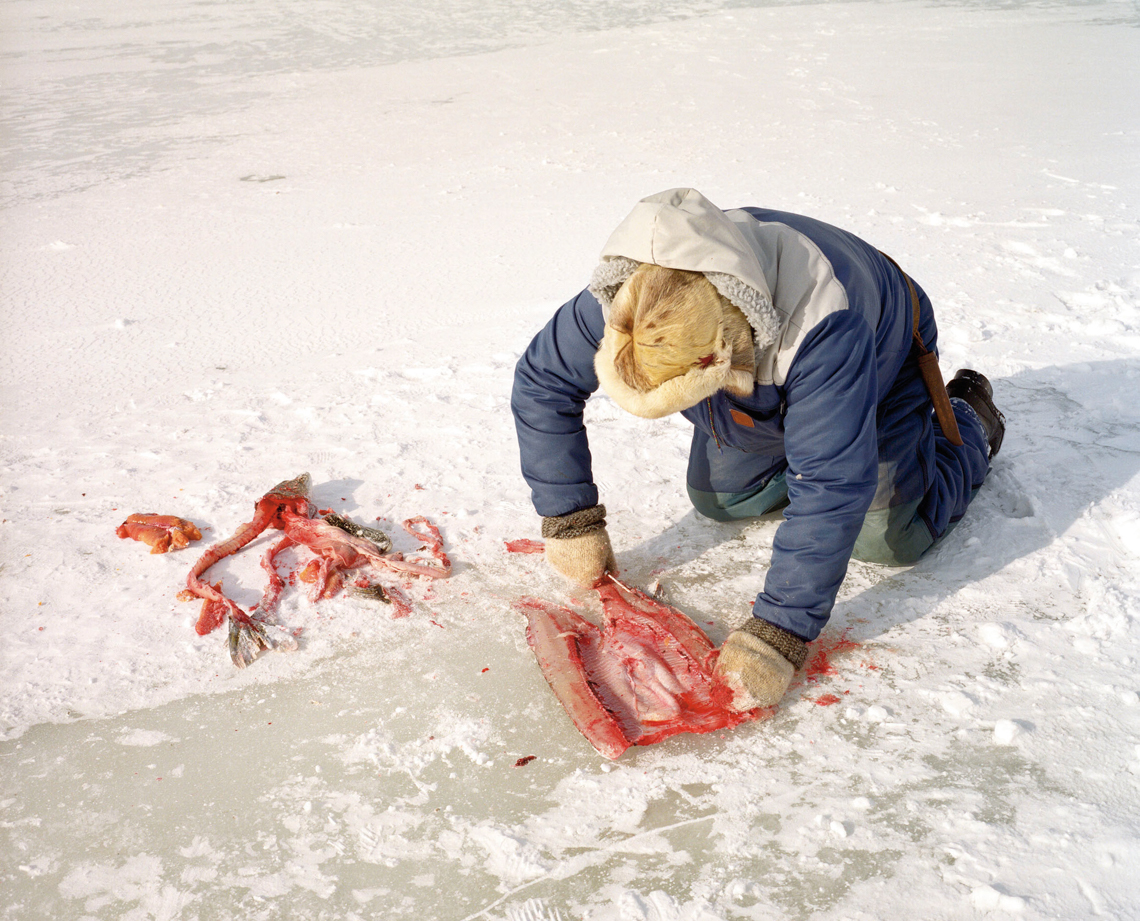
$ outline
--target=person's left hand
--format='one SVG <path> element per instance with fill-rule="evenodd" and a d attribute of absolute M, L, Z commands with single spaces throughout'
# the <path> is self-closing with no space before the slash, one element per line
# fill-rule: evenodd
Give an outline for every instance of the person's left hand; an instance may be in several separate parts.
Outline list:
<path fill-rule="evenodd" d="M 616 563 L 605 523 L 605 506 L 599 505 L 558 516 L 543 518 L 542 533 L 545 540 L 545 557 L 552 567 L 582 587 L 591 588 L 598 584 L 607 572 L 617 573 Z"/>
<path fill-rule="evenodd" d="M 596 586 L 605 576 L 607 572 L 617 573 L 616 562 L 607 530 L 603 527 L 585 534 L 569 538 L 551 538 L 545 542 L 545 556 L 548 563 L 559 572 L 582 587 L 589 588 Z"/>

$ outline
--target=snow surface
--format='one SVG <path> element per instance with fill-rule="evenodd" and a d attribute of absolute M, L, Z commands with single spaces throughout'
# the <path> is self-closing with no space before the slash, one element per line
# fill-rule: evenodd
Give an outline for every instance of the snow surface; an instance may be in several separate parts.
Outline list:
<path fill-rule="evenodd" d="M 0 799 L 2 919 L 386 918 L 637 921 L 1140 918 L 1140 85 L 1140 12 L 1134 2 L 942 3 L 539 2 L 227 2 L 8 0 L 2 13 L 2 441 L 0 445 Z M 826 637 L 858 644 L 794 689 L 772 720 L 709 736 L 681 736 L 607 764 L 575 730 L 543 681 L 510 602 L 525 593 L 567 603 L 575 595 L 534 556 L 506 554 L 503 541 L 539 535 L 517 458 L 508 403 L 513 362 L 551 312 L 584 285 L 606 236 L 642 195 L 691 184 L 724 208 L 752 203 L 804 212 L 854 230 L 896 257 L 934 297 L 945 373 L 967 364 L 988 374 L 1011 425 L 1001 454 L 968 516 L 939 549 L 911 570 L 853 564 Z M 202 545 L 232 532 L 271 485 L 310 470 L 319 503 L 390 530 L 400 550 L 416 547 L 397 522 L 420 513 L 438 523 L 457 568 L 449 581 L 414 588 L 415 613 L 397 621 L 376 603 L 286 591 L 281 619 L 303 632 L 301 649 L 234 670 L 219 635 L 195 635 L 196 606 L 174 600 Z M 642 586 L 654 579 L 720 643 L 760 587 L 778 518 L 725 526 L 696 519 L 683 495 L 687 424 L 635 420 L 601 397 L 588 406 L 596 471 L 625 578 Z M 187 516 L 206 532 L 196 548 L 159 557 L 113 533 L 129 512 Z M 220 567 L 228 592 L 248 606 L 260 595 L 259 544 Z"/>

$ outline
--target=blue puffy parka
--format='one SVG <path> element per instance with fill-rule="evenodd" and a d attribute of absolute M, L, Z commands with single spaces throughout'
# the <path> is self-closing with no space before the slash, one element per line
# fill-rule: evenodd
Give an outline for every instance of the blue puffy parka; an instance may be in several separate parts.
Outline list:
<path fill-rule="evenodd" d="M 937 429 L 912 353 L 913 306 L 904 275 L 875 248 L 848 232 L 805 216 L 758 208 L 721 211 L 693 189 L 677 189 L 644 199 L 608 241 L 590 287 L 560 308 L 517 363 L 512 399 L 523 473 L 540 516 L 557 516 L 598 504 L 583 414 L 585 402 L 599 386 L 595 365 L 610 301 L 623 281 L 641 261 L 704 273 L 723 295 L 741 307 L 754 329 L 757 383 L 748 398 L 721 390 L 682 413 L 696 428 L 689 472 L 691 488 L 728 491 L 783 473 L 787 477 L 788 505 L 776 534 L 766 582 L 752 613 L 811 641 L 826 623 L 867 512 L 925 499 L 919 511 L 935 539 L 962 513 L 986 468 L 981 429 L 974 419 L 967 450 L 984 453 L 962 483 L 939 483 Z M 929 300 L 919 288 L 922 339 L 935 350 L 938 334 Z"/>

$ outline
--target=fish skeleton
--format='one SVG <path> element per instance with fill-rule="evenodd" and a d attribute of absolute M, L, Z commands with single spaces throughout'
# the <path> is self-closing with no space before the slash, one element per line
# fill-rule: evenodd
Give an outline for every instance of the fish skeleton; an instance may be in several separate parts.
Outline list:
<path fill-rule="evenodd" d="M 421 516 L 404 521 L 405 530 L 422 541 L 436 559 L 436 564 L 405 560 L 402 553 L 388 552 L 392 542 L 380 531 L 362 527 L 335 515 L 319 516 L 310 498 L 311 476 L 307 472 L 277 485 L 256 501 L 254 519 L 240 526 L 233 536 L 208 548 L 189 573 L 185 590 L 179 596 L 181 600 L 204 599 L 196 630 L 202 635 L 210 632 L 228 618 L 230 656 L 238 668 L 245 667 L 264 649 L 296 649 L 297 643 L 289 634 L 267 633 L 265 618 L 271 614 L 285 586 L 274 565 L 276 555 L 295 544 L 308 547 L 317 557 L 310 598 L 313 602 L 336 593 L 343 584 L 343 573 L 366 566 L 376 571 L 436 579 L 450 575 L 451 563 L 442 548 L 442 538 L 437 528 Z M 201 578 L 219 560 L 237 553 L 270 527 L 284 533 L 270 548 L 260 562 L 270 581 L 259 603 L 248 614 L 222 593 L 220 583 L 211 584 Z M 406 602 L 400 613 L 407 613 Z"/>
<path fill-rule="evenodd" d="M 683 613 L 637 590 L 623 585 L 611 576 L 596 588 L 603 607 L 603 624 L 600 628 L 570 609 L 532 598 L 521 599 L 516 605 L 528 619 L 527 638 L 547 681 L 578 729 L 602 755 L 615 760 L 632 745 L 650 745 L 682 732 L 703 733 L 770 716 L 771 709 L 731 710 L 732 692 L 713 674 L 718 652 L 706 635 Z"/>

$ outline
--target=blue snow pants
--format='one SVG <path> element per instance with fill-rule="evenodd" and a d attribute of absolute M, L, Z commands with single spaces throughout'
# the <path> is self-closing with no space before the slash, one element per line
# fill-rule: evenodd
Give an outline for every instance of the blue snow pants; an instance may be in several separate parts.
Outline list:
<path fill-rule="evenodd" d="M 971 407 L 957 399 L 951 401 L 964 444 L 955 447 L 943 435 L 915 363 L 907 361 L 879 410 L 877 417 L 880 460 L 878 489 L 854 546 L 852 557 L 863 561 L 891 565 L 909 565 L 917 560 L 960 521 L 989 470 L 987 439 L 983 426 Z M 730 521 L 760 516 L 789 503 L 787 461 L 716 444 L 709 435 L 697 427 L 690 451 L 687 483 L 688 495 L 698 513 L 717 521 Z"/>

